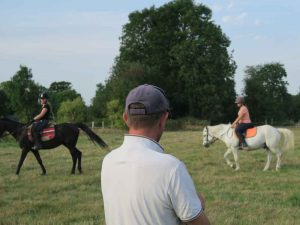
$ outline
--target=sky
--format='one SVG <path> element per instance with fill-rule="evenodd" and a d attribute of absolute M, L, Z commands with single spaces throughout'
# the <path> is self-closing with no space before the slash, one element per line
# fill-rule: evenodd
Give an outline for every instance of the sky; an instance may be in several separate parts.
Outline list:
<path fill-rule="evenodd" d="M 95 95 L 96 85 L 100 83 L 105 84 L 105 80 L 109 77 L 115 58 L 119 54 L 120 38 L 122 34 L 122 28 L 128 21 L 128 15 L 134 11 L 139 11 L 152 6 L 159 7 L 169 2 L 165 0 L 112 0 L 106 1 L 91 0 L 0 0 L 0 82 L 9 80 L 19 69 L 20 64 L 31 68 L 34 81 L 48 88 L 52 82 L 67 81 L 71 83 L 73 88 L 81 95 L 88 106 Z M 244 86 L 243 82 L 246 66 L 252 66 L 275 62 L 283 64 L 287 74 L 288 92 L 294 95 L 300 93 L 300 0 L 194 0 L 196 4 L 204 4 L 212 10 L 212 19 L 216 25 L 220 26 L 222 30 L 231 41 L 228 51 L 232 52 L 233 58 L 237 64 L 237 68 L 235 76 L 236 92 L 241 94 Z"/>

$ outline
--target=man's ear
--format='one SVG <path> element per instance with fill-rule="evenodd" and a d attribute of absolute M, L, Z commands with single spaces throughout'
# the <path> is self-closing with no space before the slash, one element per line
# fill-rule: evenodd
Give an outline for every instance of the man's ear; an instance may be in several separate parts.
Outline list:
<path fill-rule="evenodd" d="M 159 120 L 159 125 L 160 127 L 164 127 L 166 123 L 166 122 L 168 119 L 169 114 L 170 113 L 166 112 L 161 116 L 160 122 Z"/>
<path fill-rule="evenodd" d="M 129 127 L 128 120 L 128 116 L 124 111 L 123 115 L 123 119 L 127 126 L 128 127 Z"/>

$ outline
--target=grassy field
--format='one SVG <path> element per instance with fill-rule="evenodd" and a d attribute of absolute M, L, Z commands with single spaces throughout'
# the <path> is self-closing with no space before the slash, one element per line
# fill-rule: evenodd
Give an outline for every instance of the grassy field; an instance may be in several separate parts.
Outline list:
<path fill-rule="evenodd" d="M 201 131 L 164 132 L 161 142 L 167 152 L 174 155 L 184 162 L 192 176 L 198 190 L 203 193 L 206 199 L 206 212 L 213 225 L 300 225 L 300 138 L 300 129 L 293 129 L 295 135 L 295 150 L 284 153 L 282 161 L 282 168 L 280 172 L 275 172 L 275 165 L 276 157 L 273 158 L 270 170 L 266 172 L 262 171 L 266 161 L 266 155 L 263 150 L 248 152 L 241 152 L 240 159 L 241 170 L 236 172 L 227 166 L 223 160 L 224 146 L 221 142 L 217 142 L 207 150 L 202 147 Z M 78 146 L 83 152 L 82 164 L 83 168 L 83 174 L 70 175 L 72 161 L 68 151 L 63 147 L 48 151 L 40 151 L 47 172 L 47 176 L 41 176 L 41 170 L 33 155 L 29 154 L 22 168 L 19 176 L 14 175 L 21 152 L 16 143 L 8 141 L 0 141 L 0 225 L 91 225 L 104 223 L 104 216 L 100 182 L 100 170 L 102 160 L 106 153 L 101 149 L 93 145 L 83 134 L 79 141 Z M 108 143 L 111 149 L 122 144 L 124 131 L 116 130 L 99 130 L 98 134 Z"/>

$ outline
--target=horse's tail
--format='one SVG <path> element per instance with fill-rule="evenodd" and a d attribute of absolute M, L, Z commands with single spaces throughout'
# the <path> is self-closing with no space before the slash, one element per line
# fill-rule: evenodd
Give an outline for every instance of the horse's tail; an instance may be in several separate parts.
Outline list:
<path fill-rule="evenodd" d="M 75 125 L 85 132 L 91 140 L 91 141 L 96 142 L 99 146 L 104 148 L 108 148 L 108 145 L 95 133 L 86 125 L 82 123 L 76 123 Z"/>
<path fill-rule="evenodd" d="M 284 151 L 287 150 L 293 150 L 294 148 L 294 133 L 291 131 L 287 129 L 283 128 L 277 128 L 277 129 L 280 133 L 282 136 L 281 138 L 282 148 Z"/>

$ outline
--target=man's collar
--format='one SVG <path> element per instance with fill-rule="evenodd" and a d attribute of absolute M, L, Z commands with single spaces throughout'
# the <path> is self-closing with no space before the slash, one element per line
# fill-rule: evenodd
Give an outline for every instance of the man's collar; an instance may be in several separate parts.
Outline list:
<path fill-rule="evenodd" d="M 126 134 L 124 138 L 124 143 L 122 144 L 128 145 L 132 145 L 136 146 L 140 145 L 148 147 L 148 148 L 158 152 L 164 152 L 164 150 L 162 146 L 159 143 L 152 139 L 145 136 L 139 135 L 134 135 Z"/>

